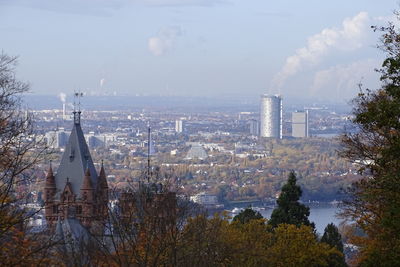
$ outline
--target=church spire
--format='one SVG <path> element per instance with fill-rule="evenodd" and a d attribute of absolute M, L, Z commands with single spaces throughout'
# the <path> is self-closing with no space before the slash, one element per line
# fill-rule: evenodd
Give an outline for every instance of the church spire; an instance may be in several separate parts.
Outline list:
<path fill-rule="evenodd" d="M 103 163 L 103 159 L 101 162 L 101 167 L 99 175 L 99 184 L 102 189 L 108 189 L 108 186 L 105 172 Z"/>
<path fill-rule="evenodd" d="M 89 164 L 87 164 L 87 166 L 84 177 L 83 182 L 81 188 L 81 190 L 91 190 L 93 189 L 91 181 L 91 176 L 89 166 Z"/>
<path fill-rule="evenodd" d="M 45 190 L 44 200 L 49 203 L 53 201 L 54 196 L 56 192 L 56 183 L 52 168 L 51 162 L 50 160 L 50 164 L 49 169 L 46 176 L 45 185 L 44 192 Z"/>
<path fill-rule="evenodd" d="M 55 179 L 52 168 L 51 161 L 50 162 L 49 169 L 47 173 L 46 180 L 46 188 L 54 188 L 56 187 L 55 180 Z"/>
<path fill-rule="evenodd" d="M 74 124 L 67 144 L 55 177 L 56 177 L 56 181 L 57 189 L 62 190 L 66 182 L 68 176 L 73 191 L 79 199 L 81 196 L 81 189 L 87 176 L 90 181 L 86 181 L 86 186 L 90 185 L 91 190 L 98 187 L 98 175 L 93 163 L 88 146 L 83 133 L 80 122 L 81 115 L 80 104 L 80 98 L 84 95 L 79 92 L 74 92 Z M 89 175 L 86 175 L 87 169 L 89 169 Z"/>

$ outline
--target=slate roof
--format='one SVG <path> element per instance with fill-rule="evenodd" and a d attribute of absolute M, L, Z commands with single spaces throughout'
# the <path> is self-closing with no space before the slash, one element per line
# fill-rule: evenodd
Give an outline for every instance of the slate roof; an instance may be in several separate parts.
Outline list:
<path fill-rule="evenodd" d="M 87 245 L 90 239 L 90 235 L 87 229 L 82 225 L 80 221 L 74 218 L 67 218 L 62 221 L 59 217 L 56 225 L 55 238 L 59 242 L 58 247 L 63 253 L 68 252 L 77 251 L 86 245 Z M 67 266 L 73 266 L 72 264 Z"/>
<path fill-rule="evenodd" d="M 60 196 L 65 187 L 67 180 L 71 183 L 73 193 L 80 197 L 80 189 L 84 179 L 86 169 L 89 168 L 91 176 L 91 183 L 93 188 L 97 188 L 98 176 L 91 157 L 87 143 L 86 143 L 80 123 L 80 119 L 78 116 L 78 120 L 74 120 L 74 125 L 57 171 L 55 175 L 56 186 L 57 190 L 56 199 L 59 199 Z M 80 116 L 80 112 L 74 115 Z"/>

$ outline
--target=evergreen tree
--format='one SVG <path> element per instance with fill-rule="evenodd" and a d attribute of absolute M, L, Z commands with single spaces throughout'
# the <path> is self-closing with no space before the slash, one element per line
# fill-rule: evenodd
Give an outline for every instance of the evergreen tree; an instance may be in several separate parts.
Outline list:
<path fill-rule="evenodd" d="M 321 242 L 327 243 L 329 245 L 338 249 L 338 251 L 342 252 L 343 254 L 343 246 L 341 234 L 339 232 L 337 227 L 332 223 L 329 223 L 324 230 L 324 233 L 321 239 Z"/>
<path fill-rule="evenodd" d="M 263 219 L 263 217 L 258 211 L 254 211 L 254 210 L 250 208 L 246 208 L 246 209 L 242 211 L 232 219 L 235 223 L 237 221 L 243 224 L 248 223 L 250 220 Z"/>
<path fill-rule="evenodd" d="M 331 256 L 329 260 L 329 266 L 334 267 L 336 267 L 347 266 L 345 260 L 343 248 L 342 238 L 340 233 L 339 232 L 337 227 L 332 223 L 329 223 L 324 230 L 324 233 L 320 241 L 327 244 L 331 247 L 336 248 L 339 252 L 343 254 L 342 256 L 334 255 Z"/>
<path fill-rule="evenodd" d="M 310 213 L 309 208 L 303 204 L 299 203 L 299 200 L 302 194 L 302 190 L 296 183 L 296 174 L 292 171 L 289 175 L 288 181 L 282 188 L 281 193 L 277 201 L 278 207 L 274 209 L 272 213 L 271 218 L 268 222 L 268 224 L 274 227 L 284 223 L 287 224 L 292 224 L 298 227 L 302 225 L 310 226 L 314 228 L 316 226 L 307 219 Z"/>

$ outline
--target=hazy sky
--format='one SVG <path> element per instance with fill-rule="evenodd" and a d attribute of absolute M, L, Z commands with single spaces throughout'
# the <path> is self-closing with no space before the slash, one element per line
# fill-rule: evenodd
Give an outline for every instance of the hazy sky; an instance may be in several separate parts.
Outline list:
<path fill-rule="evenodd" d="M 0 47 L 6 54 L 19 55 L 18 77 L 31 83 L 33 92 L 39 94 L 58 94 L 62 92 L 69 94 L 78 88 L 88 93 L 115 92 L 122 94 L 220 96 L 271 93 L 280 93 L 287 97 L 317 98 L 331 100 L 341 100 L 351 98 L 358 92 L 357 85 L 360 81 L 372 88 L 378 86 L 377 76 L 373 71 L 382 61 L 383 53 L 375 48 L 380 35 L 370 29 L 370 25 L 386 25 L 388 20 L 393 20 L 393 10 L 399 7 L 396 1 L 380 0 L 339 0 L 333 1 L 311 0 L 284 0 L 278 1 L 256 0 L 0 0 Z"/>

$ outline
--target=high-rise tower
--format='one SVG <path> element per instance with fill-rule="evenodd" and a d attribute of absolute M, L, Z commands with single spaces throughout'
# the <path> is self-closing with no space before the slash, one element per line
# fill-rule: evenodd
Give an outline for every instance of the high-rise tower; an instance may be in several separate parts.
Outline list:
<path fill-rule="evenodd" d="M 280 95 L 262 95 L 261 98 L 260 122 L 260 137 L 282 138 L 282 99 Z"/>
<path fill-rule="evenodd" d="M 304 111 L 297 111 L 292 113 L 292 135 L 293 137 L 304 138 L 309 136 L 308 117 L 308 110 Z"/>
<path fill-rule="evenodd" d="M 175 132 L 178 133 L 182 133 L 184 130 L 184 123 L 182 119 L 178 119 L 180 120 L 176 120 L 175 123 Z"/>

